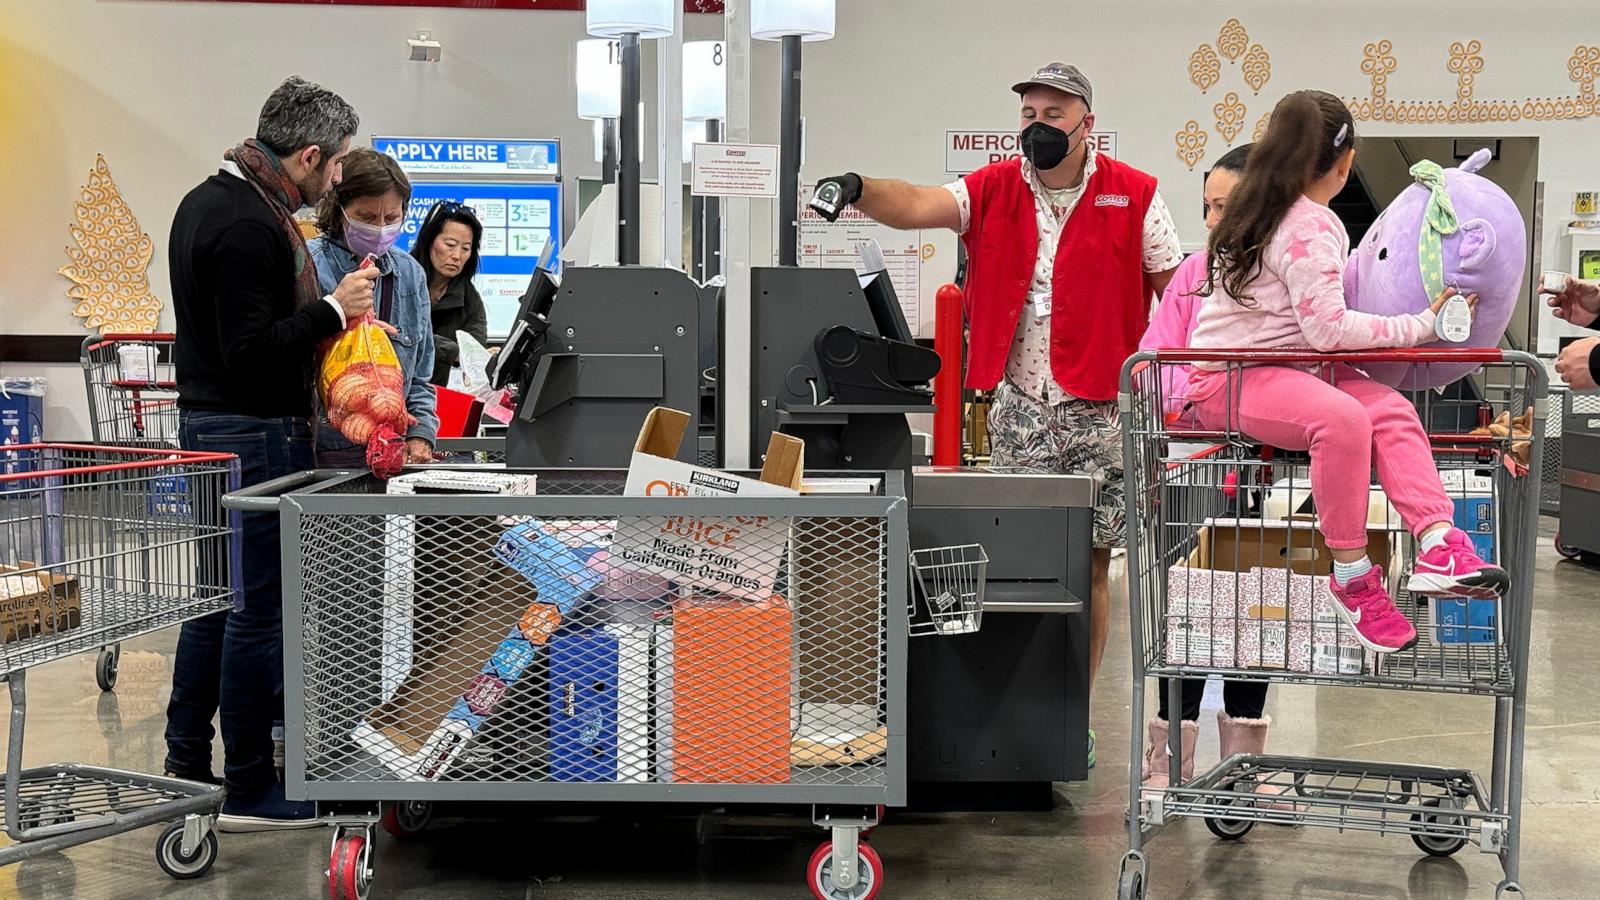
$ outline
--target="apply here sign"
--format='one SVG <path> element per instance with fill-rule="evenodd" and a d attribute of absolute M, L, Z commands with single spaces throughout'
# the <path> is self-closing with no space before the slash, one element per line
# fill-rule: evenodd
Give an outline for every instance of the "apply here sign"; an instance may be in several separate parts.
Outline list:
<path fill-rule="evenodd" d="M 964 175 L 990 164 L 1021 156 L 1018 131 L 1000 131 L 952 130 L 945 133 L 946 172 L 955 175 Z M 1088 138 L 1097 151 L 1113 157 L 1117 156 L 1117 132 L 1093 132 Z"/>
<path fill-rule="evenodd" d="M 559 145 L 557 141 L 516 141 L 403 138 L 375 137 L 372 142 L 375 149 L 396 159 L 408 174 L 451 174 L 559 176 Z"/>

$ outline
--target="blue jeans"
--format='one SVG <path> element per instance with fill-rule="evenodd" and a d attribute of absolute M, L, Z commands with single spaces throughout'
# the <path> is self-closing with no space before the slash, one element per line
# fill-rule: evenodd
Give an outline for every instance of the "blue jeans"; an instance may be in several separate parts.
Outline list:
<path fill-rule="evenodd" d="M 212 718 L 219 710 L 225 757 L 224 776 L 231 793 L 246 798 L 275 784 L 271 728 L 283 720 L 281 560 L 277 514 L 247 513 L 240 516 L 241 591 L 232 610 L 192 621 L 182 627 L 174 663 L 173 687 L 168 709 L 166 770 L 185 777 L 211 773 Z M 237 454 L 242 487 L 312 468 L 312 435 L 309 421 L 292 418 L 268 419 L 196 410 L 181 410 L 179 440 L 183 449 Z"/>

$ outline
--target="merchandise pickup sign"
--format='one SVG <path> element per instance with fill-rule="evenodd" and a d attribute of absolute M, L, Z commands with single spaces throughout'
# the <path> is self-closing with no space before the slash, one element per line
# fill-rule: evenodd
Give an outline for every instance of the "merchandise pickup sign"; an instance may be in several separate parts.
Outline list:
<path fill-rule="evenodd" d="M 990 164 L 1021 157 L 1020 138 L 1018 131 L 947 131 L 945 141 L 946 173 L 956 175 L 966 175 Z M 1117 157 L 1117 131 L 1092 132 L 1087 139 L 1097 152 Z"/>
<path fill-rule="evenodd" d="M 755 145 L 700 143 L 693 146 L 692 195 L 697 196 L 776 198 L 779 193 L 779 147 L 775 145 Z"/>

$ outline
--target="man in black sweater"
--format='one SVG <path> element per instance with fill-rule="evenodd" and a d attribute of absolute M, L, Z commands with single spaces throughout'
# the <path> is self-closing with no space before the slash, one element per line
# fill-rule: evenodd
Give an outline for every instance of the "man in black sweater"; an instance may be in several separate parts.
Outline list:
<path fill-rule="evenodd" d="M 1548 305 L 1552 307 L 1555 317 L 1575 324 L 1600 330 L 1600 282 L 1587 281 L 1568 276 L 1564 290 L 1560 293 L 1546 292 Z M 1595 390 L 1600 378 L 1600 338 L 1592 337 L 1574 341 L 1563 348 L 1555 366 L 1556 373 L 1571 390 L 1584 391 Z"/>
<path fill-rule="evenodd" d="M 242 487 L 312 468 L 313 365 L 317 345 L 372 308 L 374 268 L 350 274 L 331 295 L 319 296 L 313 265 L 292 215 L 301 205 L 313 205 L 340 180 L 340 163 L 358 126 L 358 116 L 343 99 L 319 86 L 293 76 L 273 92 L 262 109 L 255 137 L 226 152 L 222 169 L 188 193 L 174 216 L 168 250 L 176 326 L 175 356 L 181 443 L 185 449 L 237 454 Z M 226 831 L 248 831 L 316 825 L 314 804 L 288 802 L 275 773 L 273 728 L 282 723 L 282 604 L 277 516 L 245 513 L 239 539 L 242 563 L 234 609 L 185 624 L 177 648 L 167 728 L 167 771 L 178 777 L 212 781 L 212 717 L 220 710 L 228 793 L 218 827 Z M 214 565 L 208 583 L 228 584 Z M 226 523 L 219 508 L 207 513 Z"/>

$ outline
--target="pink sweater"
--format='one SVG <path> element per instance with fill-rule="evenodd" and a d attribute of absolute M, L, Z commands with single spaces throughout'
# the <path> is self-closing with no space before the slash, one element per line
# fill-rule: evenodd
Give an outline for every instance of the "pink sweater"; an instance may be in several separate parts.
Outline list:
<path fill-rule="evenodd" d="M 1349 236 L 1335 213 L 1304 196 L 1291 208 L 1262 255 L 1263 269 L 1251 284 L 1252 306 L 1242 305 L 1220 287 L 1201 302 L 1197 323 L 1190 337 L 1190 346 L 1197 349 L 1309 349 L 1319 352 L 1412 347 L 1433 340 L 1435 315 L 1430 309 L 1413 315 L 1383 316 L 1351 310 L 1346 306 L 1342 278 L 1349 251 Z M 1215 370 L 1225 368 L 1224 364 L 1206 363 L 1198 367 Z"/>

